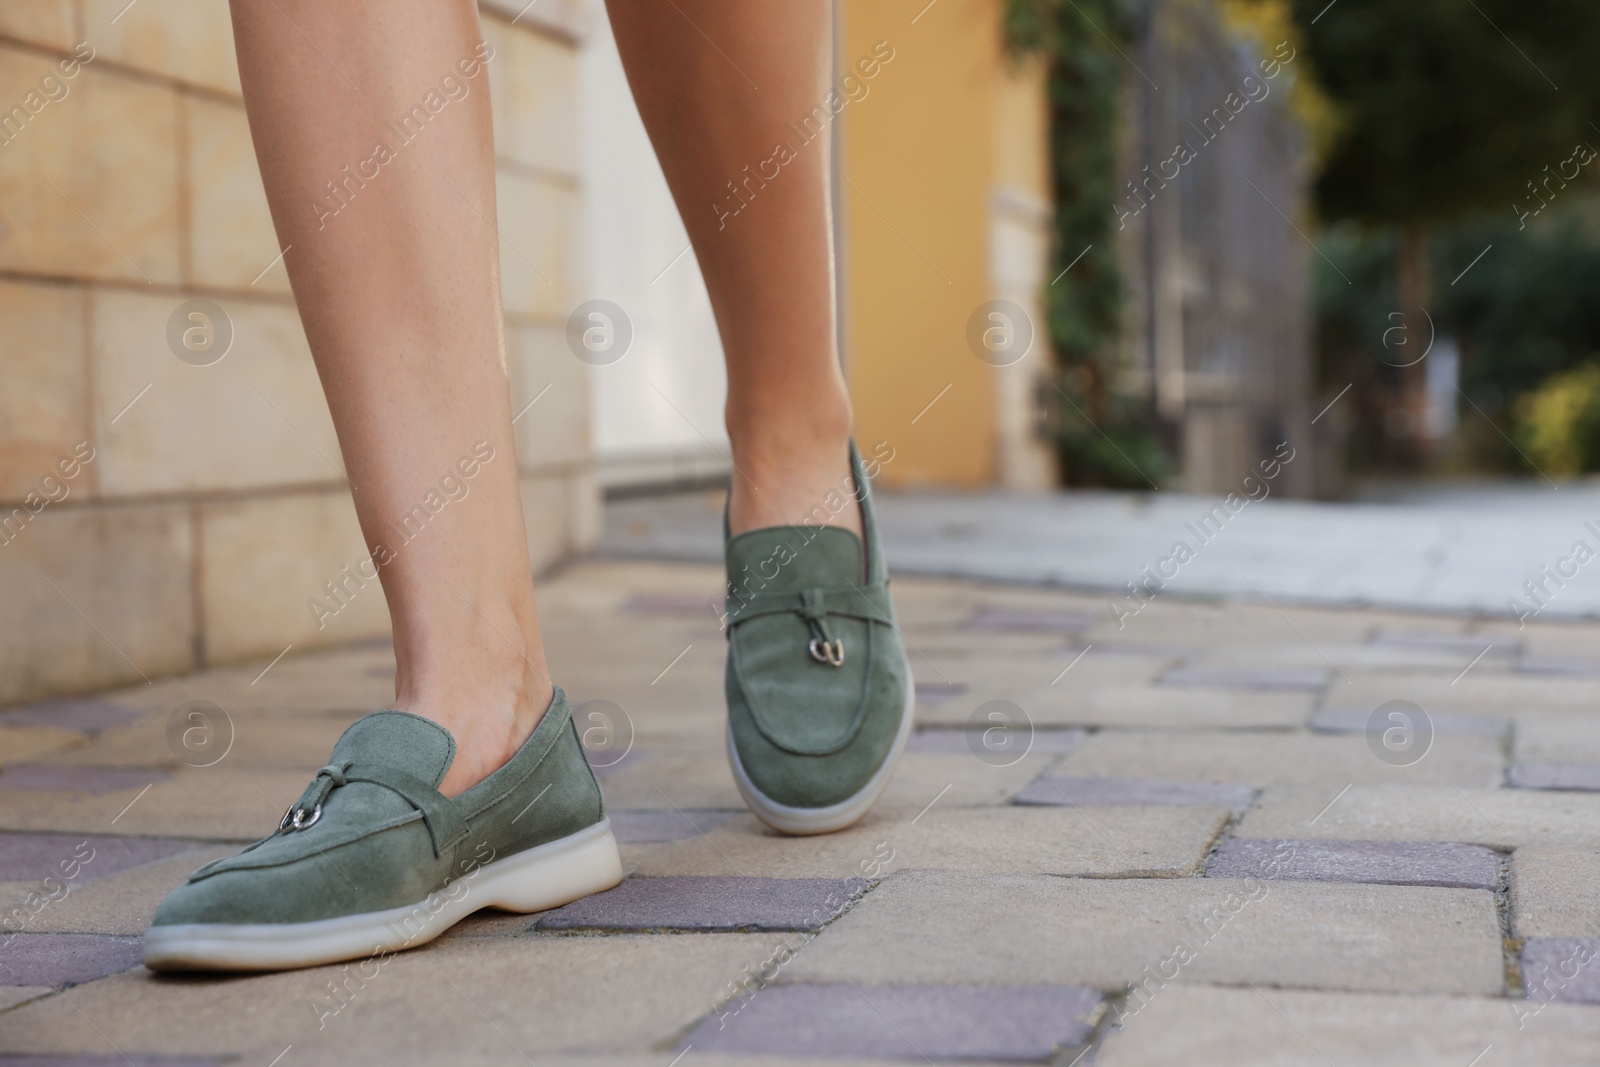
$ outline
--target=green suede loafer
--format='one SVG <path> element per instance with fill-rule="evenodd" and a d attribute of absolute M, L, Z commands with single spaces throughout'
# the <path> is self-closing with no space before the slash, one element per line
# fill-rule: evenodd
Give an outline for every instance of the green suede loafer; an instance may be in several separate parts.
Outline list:
<path fill-rule="evenodd" d="M 749 807 L 764 823 L 786 834 L 817 834 L 841 829 L 861 819 L 885 788 L 911 730 L 914 695 L 906 657 L 896 624 L 866 473 L 853 442 L 849 450 L 857 494 L 841 494 L 844 507 L 859 503 L 865 539 L 839 526 L 809 525 L 755 529 L 730 538 L 726 544 L 728 656 L 725 683 L 729 713 L 727 743 L 735 781 Z"/>
<path fill-rule="evenodd" d="M 489 906 L 523 913 L 549 909 L 618 884 L 623 874 L 599 788 L 581 749 L 565 695 L 558 687 L 551 705 L 527 741 L 506 765 L 460 796 L 448 799 L 437 791 L 455 755 L 455 741 L 441 725 L 402 711 L 382 711 L 360 718 L 339 739 L 330 758 L 271 835 L 236 855 L 204 865 L 160 904 L 144 940 L 143 963 L 152 970 L 277 970 L 388 954 L 427 943 L 470 913 Z"/>

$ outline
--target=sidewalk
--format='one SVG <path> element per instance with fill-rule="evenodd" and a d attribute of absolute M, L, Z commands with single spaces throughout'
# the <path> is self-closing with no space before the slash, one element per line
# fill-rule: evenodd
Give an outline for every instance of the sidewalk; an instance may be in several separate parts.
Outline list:
<path fill-rule="evenodd" d="M 599 560 L 573 566 L 540 587 L 551 660 L 592 746 L 630 877 L 619 889 L 539 917 L 480 913 L 431 946 L 381 962 L 239 978 L 156 978 L 137 965 L 139 935 L 158 899 L 194 867 L 270 829 L 347 724 L 392 697 L 392 654 L 378 646 L 305 656 L 0 713 L 0 896 L 12 938 L 0 934 L 0 1051 L 36 1064 L 689 1064 L 726 1062 L 1025 1061 L 1099 1065 L 1436 1064 L 1448 1067 L 1600 1062 L 1600 850 L 1600 624 L 1536 621 L 1524 629 L 1460 617 L 1157 597 L 1120 628 L 1094 596 L 923 577 L 895 581 L 919 692 L 919 730 L 886 797 L 862 825 L 828 837 L 789 840 L 766 833 L 742 808 L 724 757 L 717 567 Z M 208 715 L 202 737 L 184 736 L 189 701 Z"/>

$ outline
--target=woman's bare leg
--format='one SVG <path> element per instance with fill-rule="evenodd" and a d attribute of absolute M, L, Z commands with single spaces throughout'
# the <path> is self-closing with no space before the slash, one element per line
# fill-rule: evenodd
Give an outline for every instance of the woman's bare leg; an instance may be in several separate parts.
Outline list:
<path fill-rule="evenodd" d="M 398 668 L 396 706 L 442 723 L 458 741 L 457 758 L 441 788 L 454 796 L 501 766 L 529 735 L 553 696 L 538 630 L 514 453 L 499 290 L 492 135 L 476 8 L 469 0 L 399 0 L 357 5 L 304 0 L 232 0 L 243 90 L 263 178 L 298 306 L 332 412 L 366 542 L 394 553 L 374 552 L 393 622 Z M 393 126 L 432 92 L 446 104 L 412 124 L 421 130 L 406 144 Z M 409 541 L 394 526 L 421 504 L 431 515 Z M 467 495 L 433 512 L 446 477 L 465 487 Z M 369 165 L 381 141 L 393 158 Z M 494 451 L 486 463 L 473 454 L 479 441 Z M 466 94 L 440 84 L 449 76 Z"/>
<path fill-rule="evenodd" d="M 701 265 L 725 349 L 729 388 L 726 419 L 738 472 L 731 483 L 730 518 L 734 532 L 807 520 L 830 494 L 848 487 L 847 444 L 852 414 L 837 355 L 828 133 L 804 143 L 789 126 L 823 102 L 829 90 L 832 20 L 829 0 L 607 0 L 611 21 L 631 86 Z M 845 507 L 832 521 L 859 529 L 857 509 Z M 781 142 L 794 152 L 786 163 L 770 162 Z"/>

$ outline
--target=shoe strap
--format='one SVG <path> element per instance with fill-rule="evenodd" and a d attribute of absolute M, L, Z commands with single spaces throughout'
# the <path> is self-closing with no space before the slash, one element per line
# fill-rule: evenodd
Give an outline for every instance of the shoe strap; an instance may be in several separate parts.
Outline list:
<path fill-rule="evenodd" d="M 888 580 L 866 585 L 853 585 L 848 589 L 828 589 L 812 588 L 788 592 L 757 592 L 741 598 L 736 607 L 731 602 L 726 616 L 729 628 L 752 618 L 775 614 L 790 613 L 799 615 L 809 623 L 825 626 L 828 616 L 852 617 L 895 627 L 893 607 Z"/>
<path fill-rule="evenodd" d="M 421 813 L 437 858 L 466 834 L 468 827 L 451 802 L 426 781 L 400 768 L 385 764 L 344 760 L 321 768 L 300 799 L 286 814 L 283 827 L 287 832 L 309 825 L 320 816 L 320 809 L 334 789 L 357 782 L 380 786 L 398 795 Z M 311 820 L 302 822 L 291 817 L 302 812 Z"/>

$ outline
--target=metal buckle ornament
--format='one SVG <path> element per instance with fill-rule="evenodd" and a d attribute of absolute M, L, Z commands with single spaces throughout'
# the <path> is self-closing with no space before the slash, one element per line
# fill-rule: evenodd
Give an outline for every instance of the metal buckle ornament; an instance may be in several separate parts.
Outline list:
<path fill-rule="evenodd" d="M 842 666 L 844 662 L 845 650 L 842 638 L 829 641 L 813 638 L 808 645 L 810 654 L 816 661 L 836 667 Z"/>
<path fill-rule="evenodd" d="M 322 805 L 319 801 L 309 813 L 295 805 L 291 805 L 286 811 L 279 825 L 279 833 L 285 833 L 307 829 L 318 821 L 322 812 Z"/>

